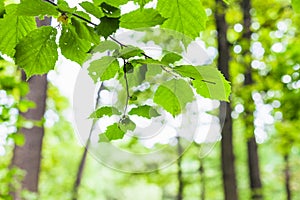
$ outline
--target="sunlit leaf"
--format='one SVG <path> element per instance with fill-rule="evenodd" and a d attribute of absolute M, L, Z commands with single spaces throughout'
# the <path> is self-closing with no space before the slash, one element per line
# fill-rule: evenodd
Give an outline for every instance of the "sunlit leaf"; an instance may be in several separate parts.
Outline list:
<path fill-rule="evenodd" d="M 117 108 L 113 107 L 112 107 L 104 106 L 106 107 L 102 107 L 98 109 L 91 114 L 89 118 L 103 118 L 101 117 L 105 116 L 120 115 L 121 113 Z"/>
<path fill-rule="evenodd" d="M 109 141 L 113 140 L 122 139 L 124 137 L 125 133 L 126 132 L 120 129 L 122 128 L 120 128 L 118 123 L 114 123 L 113 125 L 108 126 L 105 132 L 99 135 L 99 142 L 104 142 L 102 141 L 106 142 L 107 140 Z"/>
<path fill-rule="evenodd" d="M 0 34 L 0 52 L 7 55 L 12 57 L 15 53 L 15 48 L 18 42 L 32 30 L 36 28 L 36 24 L 34 19 L 33 17 L 21 16 L 16 16 L 13 14 L 6 14 L 3 19 L 0 19 L 0 25 L 1 29 Z"/>
<path fill-rule="evenodd" d="M 113 57 L 109 56 L 105 56 L 100 59 L 93 61 L 90 65 L 88 69 L 90 77 L 96 82 L 100 79 L 102 81 L 108 80 L 115 77 L 115 76 L 120 68 L 119 65 L 118 60 Z"/>
<path fill-rule="evenodd" d="M 171 80 L 166 82 L 160 85 L 155 93 L 154 98 L 154 102 L 159 105 L 161 106 L 167 111 L 174 116 L 175 116 L 181 113 L 184 109 L 187 103 L 193 101 L 194 97 L 193 98 L 194 95 L 192 90 L 190 86 L 186 81 L 179 79 L 173 79 Z"/>
<path fill-rule="evenodd" d="M 193 39 L 199 36 L 200 31 L 204 30 L 206 26 L 207 17 L 204 9 L 202 5 L 201 0 L 158 0 L 157 9 L 163 17 L 167 18 L 162 27 L 174 30 L 179 32 Z"/>
<path fill-rule="evenodd" d="M 54 28 L 49 26 L 45 26 L 38 29 L 31 31 L 27 36 L 22 39 L 16 47 L 16 52 L 15 56 L 16 60 L 16 64 L 23 68 L 28 78 L 35 74 L 42 74 L 46 73 L 52 69 L 54 69 L 55 64 L 58 58 L 56 39 L 57 30 Z"/>
<path fill-rule="evenodd" d="M 80 38 L 76 32 L 75 27 L 74 27 L 70 25 L 64 25 L 63 28 L 61 36 L 59 41 L 59 45 L 61 49 L 62 54 L 67 58 L 80 64 L 82 64 L 86 59 L 88 55 L 87 53 L 92 45 L 86 40 Z"/>
<path fill-rule="evenodd" d="M 120 21 L 120 26 L 124 28 L 131 29 L 144 28 L 148 27 L 152 27 L 156 25 L 161 25 L 166 19 L 161 16 L 156 10 L 151 8 L 152 9 L 142 9 L 144 10 L 139 9 L 128 13 L 121 16 Z"/>
<path fill-rule="evenodd" d="M 176 71 L 183 76 L 191 78 L 192 80 L 193 85 L 196 89 L 197 93 L 204 97 L 214 99 L 220 100 L 229 101 L 229 96 L 231 91 L 231 87 L 229 83 L 224 77 L 223 75 L 217 68 L 209 66 L 197 66 L 185 65 L 183 66 L 179 66 L 174 68 L 175 72 Z"/>
<path fill-rule="evenodd" d="M 136 115 L 150 119 L 153 117 L 161 116 L 160 115 L 155 109 L 148 105 L 142 105 L 144 106 L 140 106 L 136 108 L 131 109 L 131 110 L 128 114 L 132 115 Z"/>

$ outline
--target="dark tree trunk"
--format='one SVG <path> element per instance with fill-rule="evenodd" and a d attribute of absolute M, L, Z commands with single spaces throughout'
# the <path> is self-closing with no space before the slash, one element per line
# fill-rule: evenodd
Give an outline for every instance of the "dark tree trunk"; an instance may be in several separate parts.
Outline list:
<path fill-rule="evenodd" d="M 286 194 L 286 198 L 287 200 L 291 200 L 292 198 L 292 194 L 290 186 L 290 170 L 289 155 L 285 155 L 284 157 L 285 167 L 284 171 L 285 177 L 285 184 Z"/>
<path fill-rule="evenodd" d="M 235 168 L 235 158 L 233 150 L 232 127 L 232 122 L 231 113 L 232 111 L 230 103 L 221 102 L 220 113 L 220 119 L 226 112 L 225 119 L 221 119 L 221 121 L 224 121 L 224 126 L 222 130 L 221 153 L 222 166 L 223 178 L 223 184 L 224 190 L 225 200 L 238 200 L 236 177 Z M 226 6 L 222 0 L 216 0 L 216 13 L 215 11 L 216 24 L 218 35 L 218 53 L 219 51 L 218 64 L 219 68 L 225 76 L 227 80 L 230 80 L 229 72 L 229 68 L 230 52 L 229 43 L 227 39 L 227 24 L 225 18 L 225 14 Z"/>
<path fill-rule="evenodd" d="M 205 179 L 205 175 L 204 160 L 201 158 L 200 157 L 199 164 L 200 162 L 199 170 L 201 185 L 200 192 L 201 190 L 200 198 L 201 200 L 205 200 L 206 198 L 205 199 L 206 190 L 205 183 L 206 185 Z"/>
<path fill-rule="evenodd" d="M 254 133 L 254 124 L 253 119 L 254 121 L 253 112 L 252 106 L 248 104 L 254 104 L 251 95 L 251 91 L 246 90 L 248 91 L 247 99 L 244 100 L 248 105 L 245 104 L 245 125 L 247 132 L 246 136 L 247 138 L 248 163 L 251 192 L 251 198 L 254 200 L 259 200 L 263 199 L 262 192 L 262 185 L 260 176 L 259 163 L 259 158 L 257 149 L 257 145 Z M 243 0 L 242 5 L 243 10 L 244 30 L 243 39 L 246 45 L 244 51 L 244 57 L 251 56 L 250 50 L 251 34 L 251 16 L 250 12 L 251 8 L 251 0 Z M 253 81 L 250 61 L 244 61 L 245 69 L 245 80 L 244 84 L 246 87 L 252 85 Z"/>
<path fill-rule="evenodd" d="M 20 132 L 24 134 L 25 138 L 25 144 L 22 146 L 15 146 L 13 154 L 12 162 L 11 166 L 17 167 L 25 171 L 25 176 L 22 182 L 21 189 L 25 189 L 34 192 L 38 192 L 38 183 L 40 167 L 41 157 L 42 144 L 44 133 L 44 127 L 42 126 L 39 127 L 35 126 L 32 129 L 22 128 L 21 127 Z M 46 74 L 42 76 L 34 76 L 28 80 L 30 90 L 26 97 L 27 99 L 32 101 L 36 104 L 36 108 L 28 110 L 29 111 L 25 113 L 21 113 L 21 116 L 28 120 L 35 120 L 37 121 L 42 120 L 44 115 L 46 106 L 47 86 L 47 79 Z M 45 20 L 37 20 L 37 26 L 51 25 L 51 18 L 45 18 Z M 15 200 L 21 199 L 19 191 L 13 191 L 13 195 Z M 22 80 L 25 81 L 26 79 L 24 72 L 22 72 Z"/>
<path fill-rule="evenodd" d="M 183 200 L 183 195 L 184 183 L 182 173 L 182 165 L 181 167 L 182 160 L 182 156 L 183 150 L 180 142 L 180 138 L 178 136 L 178 142 L 177 146 L 178 156 L 179 156 L 177 160 L 177 177 L 178 185 L 177 196 L 177 200 Z"/>
<path fill-rule="evenodd" d="M 76 200 L 78 199 L 79 189 L 81 183 L 82 177 L 86 162 L 88 150 L 90 144 L 90 140 L 96 121 L 94 121 L 90 130 L 90 131 L 86 145 L 83 153 L 77 170 L 76 177 L 73 188 L 72 196 L 72 200 Z M 103 84 L 101 84 L 98 90 L 97 95 L 95 109 L 97 109 L 99 105 L 100 101 L 100 94 L 101 92 L 104 88 Z"/>

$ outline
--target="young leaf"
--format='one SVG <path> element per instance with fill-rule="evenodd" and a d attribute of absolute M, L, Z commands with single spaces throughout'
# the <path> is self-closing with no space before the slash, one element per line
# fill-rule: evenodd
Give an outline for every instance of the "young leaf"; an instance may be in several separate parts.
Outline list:
<path fill-rule="evenodd" d="M 120 18 L 121 14 L 121 10 L 117 7 L 115 7 L 109 4 L 104 3 L 103 2 L 100 6 L 104 15 L 110 18 Z"/>
<path fill-rule="evenodd" d="M 103 142 L 100 140 L 104 140 L 105 138 L 109 141 L 113 140 L 122 139 L 124 137 L 125 133 L 125 131 L 121 130 L 118 123 L 114 123 L 114 124 L 107 127 L 106 131 L 102 134 L 99 135 L 99 142 Z"/>
<path fill-rule="evenodd" d="M 85 1 L 81 3 L 80 2 L 80 6 L 86 10 L 87 12 L 91 14 L 97 18 L 105 17 L 104 16 L 104 14 L 101 9 L 97 6 L 90 2 Z"/>
<path fill-rule="evenodd" d="M 143 28 L 150 27 L 163 24 L 163 23 L 166 19 L 161 16 L 156 10 L 151 8 L 152 9 L 142 9 L 144 10 L 139 9 L 128 13 L 121 16 L 120 21 L 120 26 L 124 28 L 131 29 Z"/>
<path fill-rule="evenodd" d="M 139 56 L 141 56 L 143 52 L 144 51 L 140 49 L 140 48 L 132 46 L 128 45 L 130 46 L 127 46 L 116 52 L 115 56 L 120 57 L 124 59 L 128 59 L 132 57 Z"/>
<path fill-rule="evenodd" d="M 66 12 L 70 13 L 74 13 L 77 9 L 76 7 L 72 8 L 71 8 L 67 2 L 63 0 L 59 0 L 57 1 L 58 9 L 63 11 Z"/>
<path fill-rule="evenodd" d="M 11 57 L 15 54 L 15 49 L 14 49 L 18 42 L 31 31 L 36 28 L 36 24 L 34 19 L 33 17 L 21 16 L 16 16 L 8 14 L 6 14 L 3 19 L 0 19 L 0 25 L 1 29 L 0 34 L 0 52 L 7 55 Z"/>
<path fill-rule="evenodd" d="M 80 64 L 82 64 L 86 59 L 88 54 L 87 53 L 89 50 L 91 46 L 90 42 L 87 41 L 82 39 L 78 36 L 74 27 L 70 25 L 64 25 L 63 28 L 61 36 L 59 41 L 59 45 L 61 49 L 62 54 L 67 58 Z"/>
<path fill-rule="evenodd" d="M 100 40 L 100 38 L 96 33 L 93 28 L 89 26 L 85 23 L 81 22 L 74 18 L 72 18 L 71 22 L 74 27 L 76 32 L 79 37 L 79 38 L 84 39 L 94 44 L 99 44 Z"/>
<path fill-rule="evenodd" d="M 183 76 L 188 77 L 193 79 L 192 84 L 193 82 L 193 86 L 196 88 L 197 93 L 204 97 L 214 99 L 220 100 L 229 101 L 229 97 L 231 89 L 229 82 L 225 79 L 223 75 L 217 68 L 208 66 L 196 66 L 198 67 L 187 65 L 183 65 L 185 66 L 178 66 L 173 69 Z"/>
<path fill-rule="evenodd" d="M 108 40 L 104 40 L 106 41 L 99 42 L 101 43 L 92 50 L 93 53 L 98 52 L 102 53 L 106 51 L 111 51 L 120 49 L 120 46 L 116 43 L 112 41 Z"/>
<path fill-rule="evenodd" d="M 131 110 L 128 114 L 132 115 L 136 115 L 150 119 L 153 117 L 161 116 L 160 115 L 155 109 L 150 106 L 146 105 L 142 105 L 144 106 L 140 106 L 136 108 L 131 109 Z"/>
<path fill-rule="evenodd" d="M 201 0 L 158 0 L 157 9 L 163 17 L 168 18 L 162 26 L 164 28 L 171 29 L 179 32 L 185 35 L 190 37 L 192 40 L 199 36 L 200 31 L 204 30 L 206 25 L 207 17 L 204 9 L 202 5 Z"/>
<path fill-rule="evenodd" d="M 127 3 L 128 3 L 129 0 L 93 0 L 95 4 L 95 5 L 99 5 L 104 2 L 110 5 L 116 7 L 120 7 L 118 6 L 123 5 Z"/>
<path fill-rule="evenodd" d="M 182 56 L 178 54 L 171 52 L 170 52 L 165 55 L 164 56 L 161 61 L 166 63 L 171 64 L 176 63 L 174 62 L 178 61 L 182 59 Z"/>
<path fill-rule="evenodd" d="M 102 36 L 106 38 L 115 32 L 119 27 L 119 22 L 120 24 L 119 18 L 110 18 L 105 16 L 105 17 L 100 18 L 100 23 L 96 28 L 97 33 Z"/>
<path fill-rule="evenodd" d="M 120 69 L 118 60 L 116 58 L 109 56 L 105 56 L 100 59 L 93 61 L 90 65 L 88 69 L 90 77 L 96 82 L 100 79 L 102 81 L 108 80 L 112 78 L 114 78 L 118 71 Z"/>
<path fill-rule="evenodd" d="M 21 2 L 22 3 L 18 4 L 17 15 L 36 16 L 44 15 L 57 16 L 59 13 L 54 5 L 51 4 L 44 1 L 38 0 L 21 0 Z"/>
<path fill-rule="evenodd" d="M 38 29 L 31 31 L 27 36 L 22 39 L 16 47 L 16 52 L 15 56 L 16 60 L 16 64 L 23 68 L 28 78 L 34 74 L 42 74 L 46 73 L 52 69 L 53 69 L 58 58 L 56 39 L 57 30 L 54 28 L 49 26 L 45 26 Z"/>
<path fill-rule="evenodd" d="M 154 102 L 159 105 L 163 107 L 163 108 L 175 117 L 177 115 L 181 113 L 181 112 L 185 107 L 187 103 L 193 101 L 194 97 L 193 91 L 187 82 L 181 79 L 173 79 L 171 80 L 166 82 L 159 86 L 154 95 Z"/>
<path fill-rule="evenodd" d="M 136 127 L 136 125 L 128 116 L 126 117 L 120 121 L 119 126 L 119 128 L 125 132 L 130 131 L 134 131 Z"/>
<path fill-rule="evenodd" d="M 117 108 L 113 107 L 104 106 L 106 107 L 102 107 L 93 112 L 89 117 L 90 118 L 101 118 L 106 115 L 106 116 L 119 115 L 121 114 Z"/>

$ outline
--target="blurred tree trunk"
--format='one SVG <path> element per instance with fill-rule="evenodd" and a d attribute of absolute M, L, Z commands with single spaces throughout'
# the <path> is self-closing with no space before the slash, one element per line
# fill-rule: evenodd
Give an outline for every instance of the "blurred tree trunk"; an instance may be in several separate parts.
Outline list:
<path fill-rule="evenodd" d="M 287 200 L 291 200 L 292 199 L 292 195 L 290 185 L 290 169 L 289 156 L 288 154 L 284 156 L 285 167 L 284 171 L 285 177 L 285 184 L 286 194 L 286 198 Z"/>
<path fill-rule="evenodd" d="M 225 119 L 221 119 L 221 121 L 224 121 L 224 126 L 222 130 L 221 151 L 222 168 L 223 176 L 223 184 L 224 190 L 225 200 L 238 200 L 236 177 L 235 168 L 235 158 L 233 150 L 233 140 L 232 124 L 231 111 L 232 113 L 231 103 L 221 102 L 220 111 L 220 119 L 226 112 Z M 225 76 L 227 80 L 230 80 L 229 70 L 230 50 L 229 43 L 227 39 L 227 31 L 228 27 L 225 18 L 225 14 L 226 6 L 223 0 L 216 0 L 216 11 L 215 13 L 216 25 L 218 36 L 218 50 L 219 54 L 218 61 L 218 65 L 220 70 Z"/>
<path fill-rule="evenodd" d="M 243 14 L 244 28 L 243 41 L 245 45 L 243 57 L 245 58 L 244 64 L 245 66 L 245 79 L 244 84 L 246 88 L 247 94 L 245 100 L 245 116 L 244 118 L 246 130 L 248 158 L 248 163 L 249 173 L 251 192 L 251 198 L 255 200 L 260 200 L 263 198 L 262 193 L 262 187 L 260 175 L 259 164 L 259 158 L 257 149 L 257 145 L 254 133 L 254 118 L 253 114 L 254 110 L 254 103 L 252 98 L 251 89 L 246 87 L 250 87 L 253 83 L 252 73 L 251 66 L 251 54 L 250 50 L 251 40 L 251 16 L 250 12 L 251 8 L 251 0 L 243 0 L 242 3 Z"/>
<path fill-rule="evenodd" d="M 200 192 L 201 190 L 200 198 L 201 200 L 205 200 L 206 198 L 205 199 L 206 190 L 205 183 L 206 185 L 205 179 L 205 175 L 204 160 L 205 159 L 201 158 L 199 160 L 199 171 L 201 184 L 201 188 Z"/>
<path fill-rule="evenodd" d="M 180 138 L 178 136 L 178 141 L 177 148 L 178 156 L 179 156 L 177 160 L 177 179 L 178 183 L 177 196 L 177 200 L 183 200 L 183 195 L 184 183 L 182 173 L 182 164 L 181 166 L 182 160 L 182 156 L 183 150 L 180 142 Z"/>
<path fill-rule="evenodd" d="M 40 167 L 41 156 L 42 144 L 44 133 L 44 126 L 35 126 L 29 129 L 27 128 L 21 128 L 20 132 L 24 134 L 25 138 L 25 144 L 22 146 L 15 146 L 11 165 L 13 167 L 17 167 L 25 171 L 25 176 L 22 182 L 21 189 L 25 189 L 34 192 L 38 192 L 38 183 Z M 25 113 L 21 113 L 21 116 L 28 120 L 33 120 L 38 121 L 42 120 L 45 112 L 46 107 L 47 85 L 47 78 L 46 74 L 41 76 L 34 76 L 30 78 L 28 82 L 30 90 L 26 97 L 28 100 L 32 101 L 36 104 L 36 108 L 28 110 L 29 111 Z M 38 27 L 51 24 L 51 18 L 46 18 L 43 20 L 37 20 L 37 25 Z M 15 200 L 21 199 L 20 195 L 20 191 L 13 191 L 13 195 Z M 26 82 L 26 77 L 24 72 L 22 70 L 22 80 Z"/>

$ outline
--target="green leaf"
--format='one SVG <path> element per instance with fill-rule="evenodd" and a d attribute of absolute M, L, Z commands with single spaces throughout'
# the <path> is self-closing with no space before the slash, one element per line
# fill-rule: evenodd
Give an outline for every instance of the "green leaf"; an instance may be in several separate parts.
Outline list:
<path fill-rule="evenodd" d="M 92 50 L 93 53 L 98 52 L 102 53 L 106 51 L 111 51 L 120 49 L 120 46 L 116 43 L 112 41 L 108 40 L 104 40 L 106 41 L 99 42 L 101 43 Z"/>
<path fill-rule="evenodd" d="M 186 65 L 182 66 L 179 66 L 174 68 L 175 72 L 176 71 L 183 76 L 188 77 L 193 79 L 192 84 L 193 82 L 193 85 L 196 89 L 197 93 L 204 97 L 214 99 L 220 100 L 229 101 L 229 97 L 231 90 L 231 88 L 229 82 L 225 79 L 223 75 L 217 68 L 209 66 L 195 66 Z"/>
<path fill-rule="evenodd" d="M 90 16 L 86 13 L 82 11 L 75 11 L 74 13 L 83 18 L 90 21 L 91 20 Z M 87 22 L 81 19 L 79 19 L 80 21 L 85 22 Z"/>
<path fill-rule="evenodd" d="M 131 29 L 143 28 L 150 27 L 163 24 L 163 23 L 166 19 L 161 16 L 156 10 L 151 8 L 152 9 L 142 9 L 144 10 L 139 9 L 128 13 L 121 16 L 120 21 L 120 26 L 124 28 Z"/>
<path fill-rule="evenodd" d="M 96 82 L 100 79 L 102 81 L 108 80 L 115 77 L 120 68 L 118 60 L 116 58 L 109 56 L 105 56 L 100 59 L 93 61 L 90 65 L 88 69 L 90 77 Z"/>
<path fill-rule="evenodd" d="M 173 52 L 170 52 L 165 55 L 164 56 L 161 61 L 167 63 L 171 64 L 176 62 L 177 61 L 181 60 L 182 58 L 182 56 L 178 54 Z"/>
<path fill-rule="evenodd" d="M 104 106 L 106 107 L 102 107 L 93 112 L 89 117 L 90 118 L 103 118 L 101 117 L 105 116 L 120 115 L 121 113 L 117 108 L 113 107 L 112 107 Z"/>
<path fill-rule="evenodd" d="M 0 17 L 2 17 L 5 11 L 4 0 L 0 0 Z"/>
<path fill-rule="evenodd" d="M 3 19 L 0 19 L 0 25 L 1 29 L 0 34 L 0 52 L 7 55 L 11 57 L 15 54 L 15 49 L 14 49 L 19 41 L 31 31 L 36 28 L 36 23 L 33 17 L 20 16 L 8 15 L 9 14 L 5 15 Z"/>
<path fill-rule="evenodd" d="M 57 16 L 59 13 L 54 5 L 51 4 L 41 0 L 21 0 L 21 2 L 22 3 L 18 4 L 17 15 L 35 16 L 39 16 L 48 15 Z"/>
<path fill-rule="evenodd" d="M 181 79 L 173 79 L 171 80 L 166 82 L 159 86 L 154 95 L 154 102 L 159 105 L 161 106 L 167 111 L 174 117 L 182 112 L 182 111 L 185 107 L 187 103 L 193 101 L 194 97 L 193 98 L 194 94 L 189 84 L 185 81 Z"/>
<path fill-rule="evenodd" d="M 75 28 L 75 30 L 80 39 L 84 39 L 94 44 L 99 44 L 100 40 L 100 38 L 96 33 L 93 28 L 87 25 L 86 23 L 78 21 L 78 20 L 74 18 L 71 19 L 72 24 Z"/>
<path fill-rule="evenodd" d="M 52 69 L 54 69 L 55 64 L 58 58 L 56 39 L 57 30 L 50 26 L 44 26 L 40 28 L 32 31 L 25 37 L 20 41 L 16 47 L 16 52 L 15 56 L 16 60 L 16 64 L 23 68 L 28 78 L 33 75 L 38 74 L 42 74 L 46 73 Z"/>
<path fill-rule="evenodd" d="M 131 120 L 130 119 L 127 115 L 126 117 L 121 120 L 119 124 L 119 128 L 125 132 L 130 131 L 134 131 L 136 127 L 136 124 Z"/>
<path fill-rule="evenodd" d="M 153 0 L 134 0 L 134 2 L 139 4 L 142 9 L 147 3 L 148 3 L 152 1 Z"/>
<path fill-rule="evenodd" d="M 106 131 L 102 134 L 99 135 L 99 142 L 103 142 L 103 139 L 105 143 L 105 140 L 111 141 L 112 140 L 122 139 L 124 137 L 125 133 L 125 131 L 121 130 L 118 123 L 114 123 L 114 124 L 107 127 Z"/>
<path fill-rule="evenodd" d="M 96 28 L 97 33 L 102 36 L 106 38 L 115 32 L 119 27 L 119 22 L 120 24 L 119 18 L 110 18 L 105 16 L 105 17 L 100 18 L 100 23 Z"/>
<path fill-rule="evenodd" d="M 104 16 L 104 14 L 101 9 L 97 6 L 90 2 L 85 1 L 81 3 L 80 2 L 80 6 L 86 10 L 87 12 L 91 14 L 97 18 L 105 17 Z"/>
<path fill-rule="evenodd" d="M 292 6 L 294 10 L 296 13 L 300 13 L 300 0 L 292 0 Z"/>
<path fill-rule="evenodd" d="M 139 48 L 134 46 L 128 45 L 130 46 L 127 46 L 116 52 L 113 54 L 117 57 L 120 57 L 124 59 L 128 59 L 132 57 L 138 56 L 142 56 L 143 50 L 142 50 Z"/>
<path fill-rule="evenodd" d="M 171 29 L 179 32 L 187 36 L 189 36 L 192 40 L 199 36 L 200 31 L 204 30 L 206 25 L 207 18 L 205 10 L 202 5 L 201 0 L 158 0 L 157 9 L 163 17 L 168 18 L 162 26 L 164 28 Z"/>
<path fill-rule="evenodd" d="M 160 115 L 155 109 L 150 106 L 146 105 L 142 105 L 144 106 L 140 106 L 136 108 L 131 109 L 131 110 L 128 114 L 132 115 L 136 115 L 150 119 L 153 117 L 161 116 Z"/>
<path fill-rule="evenodd" d="M 110 18 L 119 18 L 121 15 L 121 10 L 117 7 L 115 7 L 109 4 L 104 3 L 103 2 L 100 6 L 104 15 Z"/>
<path fill-rule="evenodd" d="M 128 3 L 129 0 L 94 0 L 92 1 L 96 4 L 94 5 L 99 5 L 104 2 L 110 5 L 116 7 L 120 7 L 118 6 L 123 5 L 127 3 Z"/>
<path fill-rule="evenodd" d="M 67 2 L 63 0 L 58 0 L 57 5 L 59 6 L 57 6 L 59 10 L 61 10 L 65 12 L 72 13 L 74 13 L 77 9 L 76 7 L 72 8 L 71 8 Z"/>
<path fill-rule="evenodd" d="M 65 25 L 67 26 L 63 26 L 62 33 L 59 41 L 59 45 L 61 49 L 62 54 L 67 58 L 80 64 L 82 64 L 86 59 L 88 55 L 87 53 L 89 50 L 91 46 L 90 42 L 80 38 L 76 32 L 76 31 L 74 27 L 70 25 Z"/>

